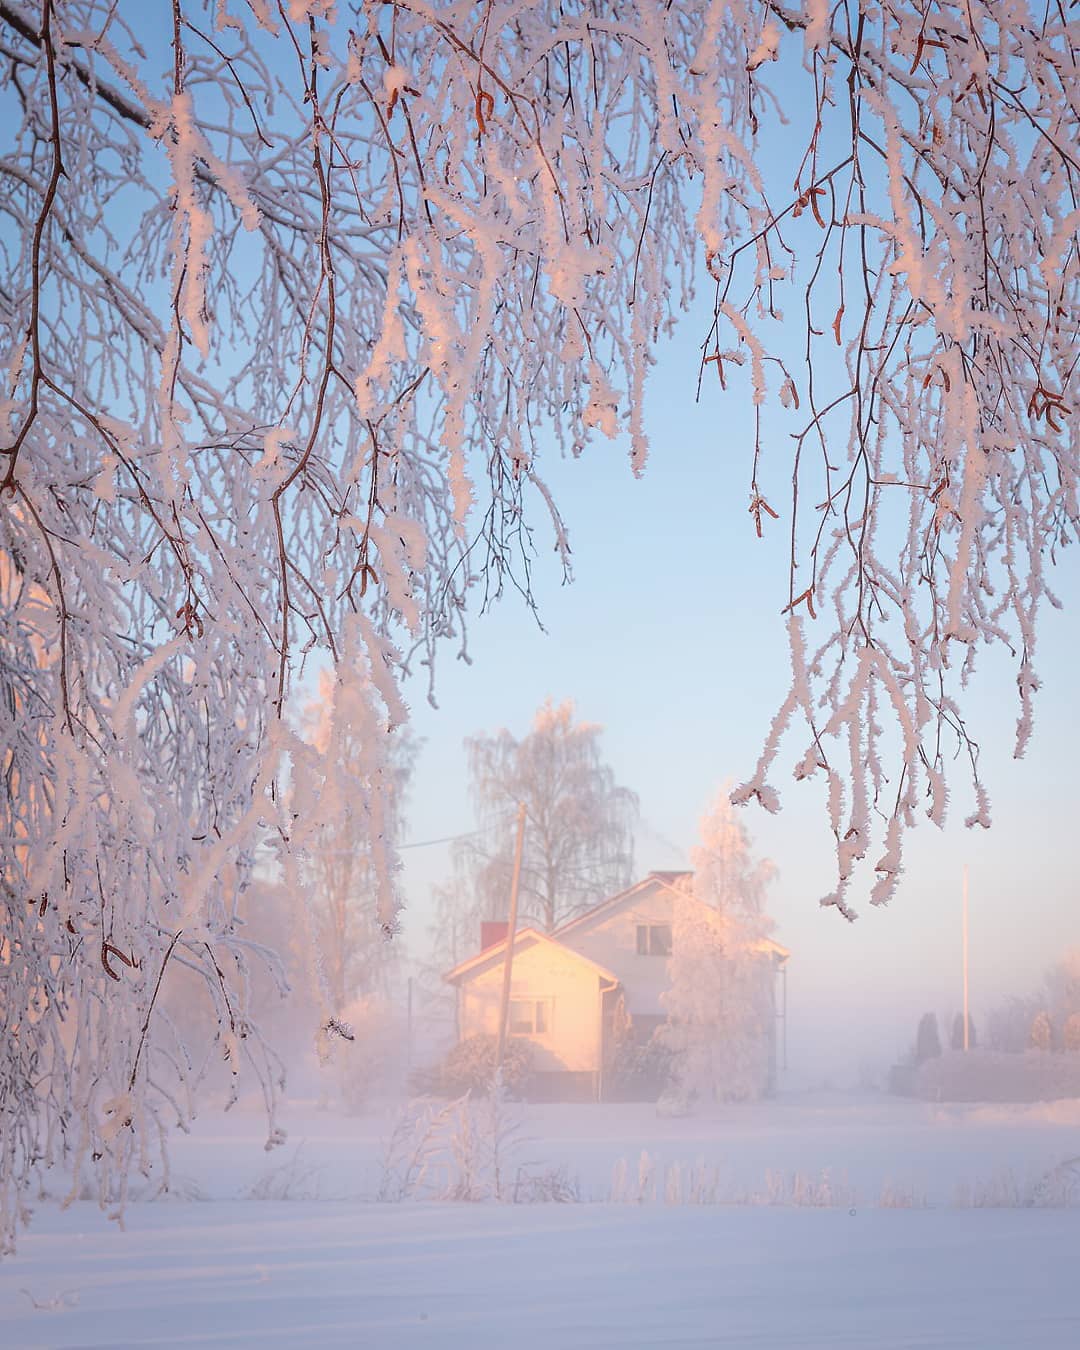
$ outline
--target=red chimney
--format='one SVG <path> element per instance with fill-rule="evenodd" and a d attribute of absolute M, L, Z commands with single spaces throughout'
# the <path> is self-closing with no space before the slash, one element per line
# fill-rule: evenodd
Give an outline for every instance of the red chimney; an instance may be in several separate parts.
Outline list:
<path fill-rule="evenodd" d="M 481 951 L 485 951 L 489 948 L 503 941 L 507 937 L 508 925 L 507 921 L 482 921 L 480 943 Z"/>

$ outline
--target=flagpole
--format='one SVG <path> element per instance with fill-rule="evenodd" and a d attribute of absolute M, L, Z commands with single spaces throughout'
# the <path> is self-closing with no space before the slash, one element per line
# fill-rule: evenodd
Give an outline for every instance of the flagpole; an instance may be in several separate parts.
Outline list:
<path fill-rule="evenodd" d="M 966 1053 L 970 1049 L 969 1012 L 969 888 L 968 867 L 965 863 L 963 870 L 962 893 L 962 976 L 963 998 L 963 1049 Z"/>

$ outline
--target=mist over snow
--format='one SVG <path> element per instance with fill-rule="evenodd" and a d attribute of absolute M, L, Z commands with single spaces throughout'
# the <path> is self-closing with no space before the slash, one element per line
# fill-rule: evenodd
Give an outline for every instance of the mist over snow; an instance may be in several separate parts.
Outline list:
<path fill-rule="evenodd" d="M 433 709 L 418 679 L 412 686 L 413 719 L 421 744 L 405 842 L 445 838 L 475 829 L 463 740 L 477 731 L 523 733 L 544 699 L 574 697 L 579 716 L 602 726 L 604 754 L 618 779 L 641 799 L 634 854 L 637 870 L 687 867 L 700 813 L 717 790 L 748 773 L 782 689 L 783 634 L 774 616 L 784 563 L 738 525 L 716 530 L 714 500 L 739 494 L 742 469 L 735 457 L 716 454 L 714 410 L 683 397 L 679 374 L 693 358 L 697 328 L 692 315 L 663 349 L 645 422 L 672 453 L 650 464 L 649 487 L 628 477 L 612 479 L 602 458 L 556 464 L 551 477 L 570 503 L 566 515 L 575 550 L 575 584 L 564 588 L 540 560 L 533 580 L 544 628 L 508 598 L 492 607 L 472 633 L 470 666 L 445 667 Z M 1066 612 L 1049 614 L 1040 643 L 1047 678 L 1040 696 L 1040 714 L 1024 760 L 1013 760 L 1006 731 L 1013 718 L 1016 681 L 1006 662 L 985 661 L 972 682 L 972 705 L 985 730 L 980 769 L 993 788 L 994 824 L 990 831 L 964 828 L 973 801 L 959 789 L 944 831 L 920 827 L 909 840 L 896 897 L 880 910 L 853 896 L 859 919 L 850 926 L 817 903 L 832 885 L 833 842 L 822 826 L 825 793 L 806 783 L 788 785 L 777 817 L 751 805 L 739 812 L 757 853 L 776 866 L 767 904 L 781 940 L 794 952 L 789 971 L 791 1063 L 798 1082 L 854 1084 L 867 1070 L 879 1080 L 928 1009 L 951 1021 L 961 1001 L 961 890 L 964 865 L 970 873 L 970 1003 L 977 1016 L 1039 984 L 1044 970 L 1080 940 L 1080 896 L 1066 848 L 1077 799 L 1070 768 L 1080 756 L 1080 733 L 1069 709 L 1068 671 L 1076 658 L 1075 626 L 1068 616 L 1080 593 L 1075 551 L 1064 556 L 1055 576 Z M 427 959 L 433 915 L 432 892 L 450 873 L 452 844 L 404 850 L 404 932 L 411 954 Z M 733 444 L 750 433 L 752 411 L 731 407 L 724 433 Z M 611 507 L 601 527 L 585 522 L 586 504 L 601 492 Z M 710 607 L 719 595 L 732 615 L 727 625 L 714 624 Z M 649 567 L 640 567 L 642 540 L 649 540 Z"/>

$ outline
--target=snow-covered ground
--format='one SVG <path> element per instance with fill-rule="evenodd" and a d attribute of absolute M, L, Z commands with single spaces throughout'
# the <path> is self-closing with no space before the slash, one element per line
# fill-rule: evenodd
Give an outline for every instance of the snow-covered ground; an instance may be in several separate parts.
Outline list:
<path fill-rule="evenodd" d="M 653 1210 L 626 1206 L 461 1206 L 230 1202 L 210 1205 L 135 1207 L 126 1233 L 103 1234 L 92 1213 L 44 1214 L 17 1261 L 0 1270 L 0 1341 L 5 1347 L 171 1345 L 364 1347 L 368 1350 L 510 1346 L 517 1350 L 642 1347 L 975 1347 L 979 1350 L 1075 1350 L 1080 1341 L 1080 1294 L 1075 1277 L 1080 1225 L 1070 1211 L 926 1211 L 678 1208 Z M 35 1310 L 24 1288 L 45 1308 Z"/>
<path fill-rule="evenodd" d="M 661 1177 L 674 1165 L 715 1169 L 726 1199 L 754 1198 L 778 1177 L 829 1178 L 859 1205 L 878 1206 L 884 1195 L 907 1192 L 910 1201 L 938 1206 L 964 1204 L 1010 1178 L 1019 1186 L 1031 1184 L 1080 1152 L 1080 1099 L 1032 1105 L 935 1105 L 883 1096 L 804 1092 L 753 1105 L 719 1107 L 681 1119 L 661 1119 L 652 1105 L 537 1105 L 510 1109 L 508 1124 L 515 1127 L 510 1162 L 537 1170 L 562 1169 L 585 1201 L 609 1200 L 619 1166 L 638 1172 L 643 1152 L 653 1173 Z M 263 1151 L 264 1118 L 254 1109 L 226 1114 L 207 1112 L 189 1137 L 179 1136 L 171 1148 L 177 1188 L 181 1194 L 207 1198 L 371 1199 L 380 1191 L 387 1141 L 400 1117 L 400 1107 L 386 1106 L 352 1118 L 298 1103 L 281 1114 L 289 1142 L 269 1155 Z"/>
<path fill-rule="evenodd" d="M 375 1202 L 390 1116 L 340 1117 L 296 1105 L 285 1115 L 291 1142 L 270 1156 L 261 1150 L 258 1114 L 210 1115 L 174 1149 L 177 1194 L 199 1198 L 130 1204 L 123 1233 L 88 1201 L 65 1210 L 41 1201 L 15 1258 L 0 1264 L 0 1346 L 12 1350 L 33 1346 L 230 1345 L 409 1347 L 755 1347 L 1033 1347 L 1075 1350 L 1080 1343 L 1080 1207 L 1010 1208 L 1004 1202 L 1035 1194 L 1039 1180 L 1080 1152 L 1080 1101 L 1035 1107 L 935 1107 L 881 1098 L 803 1097 L 672 1121 L 640 1106 L 530 1108 L 521 1124 L 518 1162 L 563 1171 L 583 1203 L 537 1204 Z M 724 1180 L 717 1194 L 740 1204 L 688 1204 L 688 1177 L 703 1165 Z M 667 1182 L 676 1169 L 683 1180 L 676 1205 Z M 643 1193 L 644 1203 L 610 1203 L 613 1188 L 626 1199 Z"/>

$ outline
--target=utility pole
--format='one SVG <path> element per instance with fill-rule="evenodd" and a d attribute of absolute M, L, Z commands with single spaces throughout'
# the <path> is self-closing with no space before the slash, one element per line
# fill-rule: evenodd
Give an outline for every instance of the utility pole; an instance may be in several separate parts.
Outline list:
<path fill-rule="evenodd" d="M 968 867 L 965 863 L 963 870 L 962 893 L 962 955 L 963 1049 L 965 1053 L 969 1050 L 969 940 L 968 905 L 969 898 Z"/>
<path fill-rule="evenodd" d="M 520 802 L 517 815 L 517 834 L 507 930 L 499 1020 L 496 1060 L 496 1073 L 502 1070 L 509 1010 L 514 942 L 517 924 L 519 883 L 523 849 L 526 814 L 526 804 Z"/>
<path fill-rule="evenodd" d="M 411 1072 L 413 1063 L 414 1047 L 413 1004 L 413 976 L 409 975 L 407 985 L 407 1070 Z"/>

